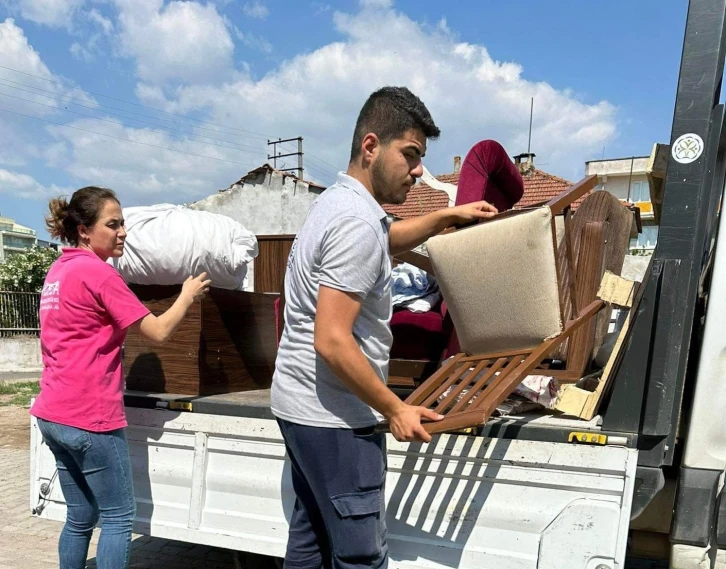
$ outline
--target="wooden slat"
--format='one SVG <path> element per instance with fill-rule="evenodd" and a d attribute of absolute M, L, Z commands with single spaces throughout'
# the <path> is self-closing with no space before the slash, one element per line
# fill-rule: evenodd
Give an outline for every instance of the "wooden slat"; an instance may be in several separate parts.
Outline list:
<path fill-rule="evenodd" d="M 568 206 L 572 204 L 580 198 L 584 196 L 597 185 L 597 176 L 593 175 L 583 179 L 579 182 L 560 193 L 560 194 L 546 203 L 551 208 L 553 215 L 558 215 Z"/>
<path fill-rule="evenodd" d="M 421 406 L 427 407 L 431 407 L 435 405 L 444 392 L 463 376 L 468 371 L 469 367 L 463 364 L 459 364 L 454 372 L 442 383 L 438 389 L 421 403 Z"/>
<path fill-rule="evenodd" d="M 459 361 L 466 362 L 477 362 L 484 358 L 491 359 L 506 358 L 510 358 L 518 356 L 522 356 L 527 354 L 532 350 L 521 349 L 516 350 L 496 352 L 487 352 L 486 354 L 474 355 L 469 355 L 464 357 Z"/>
<path fill-rule="evenodd" d="M 581 326 L 586 323 L 606 305 L 599 299 L 587 306 L 579 317 L 568 322 L 562 334 L 544 342 L 534 350 L 510 372 L 498 376 L 495 381 L 489 383 L 477 396 L 475 400 L 466 407 L 467 411 L 460 411 L 464 404 L 456 406 L 446 413 L 441 413 L 446 417 L 441 421 L 424 423 L 423 426 L 428 433 L 433 434 L 481 425 L 487 421 L 494 410 L 551 351 L 569 337 Z M 447 364 L 445 373 L 438 373 L 418 388 L 420 392 L 432 393 L 446 381 L 453 366 Z M 481 360 L 491 359 L 491 355 L 483 354 Z M 455 361 L 465 367 L 464 363 L 452 358 L 449 362 Z M 378 429 L 385 430 L 388 425 L 382 424 Z M 456 369 L 457 378 L 461 376 Z M 411 404 L 412 397 L 406 401 Z"/>
<path fill-rule="evenodd" d="M 441 368 L 422 384 L 407 398 L 406 403 L 413 405 L 418 405 L 428 397 L 433 392 L 438 388 L 439 382 L 448 376 L 464 355 L 460 353 L 447 360 Z"/>
<path fill-rule="evenodd" d="M 577 282 L 573 297 L 573 309 L 577 315 L 577 307 L 582 306 L 596 298 L 597 292 L 604 269 L 604 252 L 608 226 L 607 222 L 590 222 L 583 225 L 578 268 L 581 277 Z M 582 377 L 589 366 L 592 358 L 595 340 L 595 327 L 597 320 L 593 319 L 575 332 L 569 340 L 567 364 L 567 369 Z"/>
<path fill-rule="evenodd" d="M 563 333 L 555 338 L 545 341 L 535 350 L 518 366 L 517 370 L 506 377 L 506 381 L 502 381 L 492 386 L 476 405 L 477 408 L 485 409 L 488 417 L 494 410 L 552 350 L 573 334 L 579 328 L 586 323 L 606 305 L 603 301 L 598 300 L 592 303 L 582 311 L 581 316 L 568 322 Z"/>
<path fill-rule="evenodd" d="M 471 380 L 461 380 L 457 386 L 453 387 L 448 395 L 442 400 L 437 402 L 434 408 L 438 413 L 444 413 L 446 409 L 456 402 L 456 398 L 460 396 L 464 389 L 471 385 Z M 465 368 L 465 373 L 468 373 L 468 378 L 475 377 L 486 367 L 490 360 L 482 360 L 470 371 L 467 366 L 463 365 L 461 367 Z"/>
<path fill-rule="evenodd" d="M 451 410 L 450 413 L 456 413 L 460 411 L 473 400 L 473 398 L 486 388 L 487 384 L 495 375 L 508 361 L 506 358 L 498 358 L 495 362 L 486 372 L 470 389 L 470 391 L 461 398 Z M 516 361 L 517 360 L 509 360 L 509 363 Z"/>
<path fill-rule="evenodd" d="M 564 237 L 566 256 L 567 284 L 567 293 L 569 300 L 569 313 L 566 308 L 563 311 L 563 318 L 569 318 L 573 315 L 577 315 L 579 306 L 577 300 L 577 274 L 580 264 L 575 265 L 575 249 L 573 241 L 574 237 L 570 230 L 572 223 L 571 207 L 566 208 L 564 221 L 565 225 Z"/>

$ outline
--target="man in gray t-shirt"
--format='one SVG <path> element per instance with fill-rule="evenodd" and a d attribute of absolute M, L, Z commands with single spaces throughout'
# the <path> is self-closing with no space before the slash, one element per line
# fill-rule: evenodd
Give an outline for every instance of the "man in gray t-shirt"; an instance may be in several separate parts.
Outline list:
<path fill-rule="evenodd" d="M 383 488 L 386 468 L 385 440 L 373 427 L 385 417 L 395 438 L 402 441 L 431 440 L 421 424 L 421 419 L 437 420 L 441 417 L 424 408 L 405 405 L 386 385 L 391 344 L 391 254 L 410 250 L 449 226 L 492 216 L 497 210 L 484 201 L 450 208 L 421 217 L 389 224 L 381 204 L 400 204 L 423 171 L 421 160 L 426 151 L 427 139 L 438 137 L 439 131 L 423 103 L 406 88 L 386 87 L 372 94 L 363 107 L 356 124 L 348 170 L 314 202 L 290 252 L 285 281 L 285 324 L 278 352 L 271 396 L 272 410 L 278 420 L 292 466 L 292 480 L 297 498 L 292 516 L 285 564 L 288 569 L 386 567 L 387 561 Z"/>

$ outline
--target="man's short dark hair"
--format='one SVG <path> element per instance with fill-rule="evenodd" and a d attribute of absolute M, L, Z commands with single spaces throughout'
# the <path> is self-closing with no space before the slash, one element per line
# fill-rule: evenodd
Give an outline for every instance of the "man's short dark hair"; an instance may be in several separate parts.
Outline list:
<path fill-rule="evenodd" d="M 363 138 L 369 133 L 375 133 L 382 144 L 386 144 L 401 136 L 409 130 L 416 129 L 421 130 L 427 139 L 436 139 L 440 134 L 440 130 L 435 124 L 430 113 L 422 101 L 406 87 L 384 87 L 370 95 L 362 108 L 356 123 L 351 150 L 351 162 L 359 156 Z"/>

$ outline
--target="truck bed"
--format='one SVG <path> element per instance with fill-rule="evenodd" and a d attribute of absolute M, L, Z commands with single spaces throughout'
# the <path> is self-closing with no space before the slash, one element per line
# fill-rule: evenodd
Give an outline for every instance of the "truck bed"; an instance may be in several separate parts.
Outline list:
<path fill-rule="evenodd" d="M 523 414 L 492 418 L 486 425 L 470 432 L 478 436 L 551 442 L 569 442 L 571 433 L 604 434 L 620 446 L 635 447 L 635 437 L 631 434 L 604 432 L 601 427 L 601 419 L 598 415 L 589 421 L 547 412 L 528 412 Z M 225 416 L 275 420 L 269 408 L 270 390 L 266 389 L 209 396 L 192 396 L 136 391 L 127 391 L 125 397 L 126 406 L 138 408 L 163 408 L 172 403 L 191 403 L 189 412 Z"/>
<path fill-rule="evenodd" d="M 398 442 L 388 436 L 388 472 L 386 484 L 387 522 L 392 567 L 398 569 L 553 569 L 565 566 L 572 569 L 623 568 L 637 462 L 637 450 L 613 446 L 593 446 L 440 434 L 429 444 Z M 128 394 L 128 431 L 137 503 L 136 531 L 154 536 L 279 557 L 284 556 L 288 524 L 294 501 L 284 445 L 275 421 L 269 418 L 268 393 L 251 393 L 191 399 L 193 413 L 156 408 L 157 402 L 174 400 L 170 395 Z M 66 512 L 52 457 L 33 422 L 30 501 L 38 516 L 62 521 Z M 208 412 L 226 410 L 227 414 Z"/>

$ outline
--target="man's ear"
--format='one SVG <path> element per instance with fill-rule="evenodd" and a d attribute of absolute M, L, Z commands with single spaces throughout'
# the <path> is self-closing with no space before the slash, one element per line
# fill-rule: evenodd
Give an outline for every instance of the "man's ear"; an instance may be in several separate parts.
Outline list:
<path fill-rule="evenodd" d="M 363 139 L 361 145 L 361 157 L 364 163 L 370 163 L 375 159 L 380 151 L 381 144 L 377 135 L 373 133 L 367 133 Z"/>

